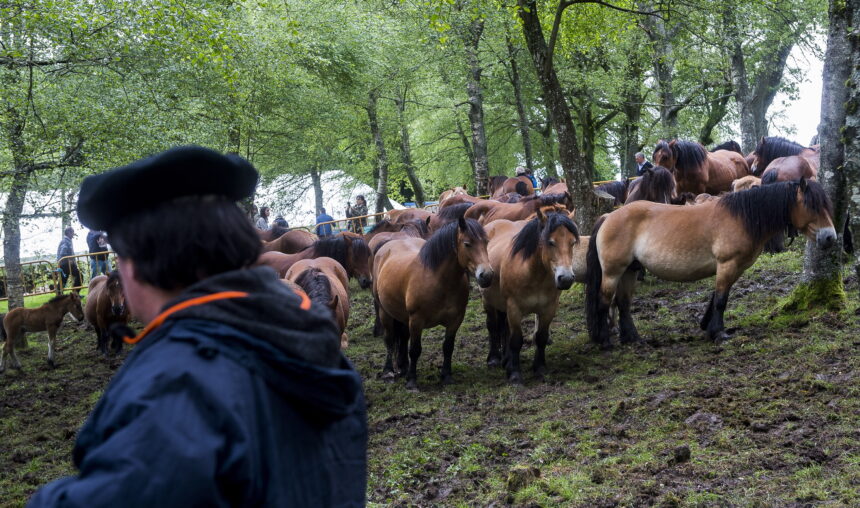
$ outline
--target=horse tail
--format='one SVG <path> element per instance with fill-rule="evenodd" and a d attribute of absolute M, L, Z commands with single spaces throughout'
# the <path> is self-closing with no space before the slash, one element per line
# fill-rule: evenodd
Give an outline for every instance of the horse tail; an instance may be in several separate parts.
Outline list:
<path fill-rule="evenodd" d="M 598 322 L 603 274 L 598 251 L 597 250 L 597 236 L 600 228 L 605 220 L 605 215 L 598 219 L 592 231 L 586 257 L 586 289 L 585 294 L 586 322 L 590 337 L 595 342 L 599 342 L 599 329 Z"/>
<path fill-rule="evenodd" d="M 0 348 L 2 348 L 2 344 L 6 343 L 7 337 L 7 333 L 6 335 L 5 327 L 3 322 L 5 318 L 5 314 L 1 315 L 0 316 Z"/>
<path fill-rule="evenodd" d="M 778 182 L 778 171 L 770 171 L 766 172 L 762 175 L 761 182 L 762 185 L 768 185 L 773 184 Z"/>
<path fill-rule="evenodd" d="M 527 186 L 525 182 L 519 181 L 515 184 L 515 192 L 523 196 L 529 195 L 528 194 L 528 190 Z"/>

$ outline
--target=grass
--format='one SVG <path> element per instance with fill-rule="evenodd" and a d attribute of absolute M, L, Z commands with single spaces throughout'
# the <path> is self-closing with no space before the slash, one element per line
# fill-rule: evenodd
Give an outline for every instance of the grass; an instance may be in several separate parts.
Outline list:
<path fill-rule="evenodd" d="M 734 287 L 725 324 L 735 329 L 733 339 L 717 346 L 704 339 L 697 323 L 713 285 L 713 279 L 687 284 L 661 282 L 650 276 L 637 289 L 633 316 L 646 343 L 602 352 L 587 342 L 583 316 L 584 300 L 580 286 L 563 293 L 547 356 L 548 371 L 545 382 L 534 381 L 528 369 L 534 349 L 529 341 L 523 351 L 525 387 L 508 387 L 501 370 L 486 368 L 486 334 L 478 294 L 474 292 L 454 350 L 454 385 L 439 385 L 442 330 L 426 331 L 418 370 L 421 393 L 406 392 L 402 379 L 390 384 L 378 378 L 386 355 L 381 339 L 372 337 L 370 295 L 353 286 L 350 345 L 346 353 L 364 378 L 370 431 L 368 502 L 369 506 L 485 506 L 490 504 L 524 506 L 711 506 L 860 505 L 860 369 L 857 279 L 846 277 L 847 307 L 793 319 L 774 318 L 774 309 L 798 282 L 803 250 L 797 241 L 790 252 L 761 258 Z M 91 332 L 71 327 L 60 333 L 64 341 L 56 371 L 44 367 L 44 335 L 32 334 L 30 350 L 21 357 L 26 371 L 3 377 L 0 419 L 4 453 L 0 454 L 0 506 L 20 506 L 39 484 L 73 472 L 69 459 L 75 433 L 114 371 L 94 355 Z M 689 448 L 689 460 L 674 461 L 675 452 Z"/>

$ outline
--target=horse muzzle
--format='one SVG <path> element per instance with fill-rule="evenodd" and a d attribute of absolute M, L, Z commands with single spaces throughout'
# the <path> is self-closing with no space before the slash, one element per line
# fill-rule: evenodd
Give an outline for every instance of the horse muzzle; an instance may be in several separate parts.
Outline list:
<path fill-rule="evenodd" d="M 484 288 L 488 288 L 492 284 L 494 273 L 492 268 L 487 267 L 483 266 L 479 266 L 475 272 L 475 276 L 479 287 Z"/>
<path fill-rule="evenodd" d="M 370 288 L 371 284 L 371 278 L 367 276 L 359 276 L 358 279 L 359 285 L 362 289 L 366 289 Z"/>
<path fill-rule="evenodd" d="M 555 282 L 557 289 L 561 290 L 565 290 L 569 289 L 572 285 L 575 279 L 573 271 L 569 268 L 565 267 L 557 267 L 554 271 L 554 276 Z"/>
<path fill-rule="evenodd" d="M 834 228 L 825 228 L 821 229 L 817 232 L 816 239 L 818 246 L 823 249 L 828 249 L 836 244 L 837 236 Z"/>
<path fill-rule="evenodd" d="M 111 311 L 114 316 L 121 316 L 124 314 L 125 310 L 125 306 L 123 305 L 112 305 L 111 307 Z"/>

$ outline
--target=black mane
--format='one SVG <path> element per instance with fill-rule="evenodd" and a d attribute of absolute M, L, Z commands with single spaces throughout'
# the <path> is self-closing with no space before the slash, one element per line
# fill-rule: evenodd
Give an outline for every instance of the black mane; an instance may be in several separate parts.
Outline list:
<path fill-rule="evenodd" d="M 459 225 L 459 220 L 445 225 L 434 234 L 421 248 L 419 253 L 419 257 L 423 265 L 431 270 L 435 271 L 451 257 L 456 256 L 457 250 L 457 237 Z M 472 219 L 464 219 L 466 227 L 466 233 L 468 237 L 477 240 L 487 241 L 487 235 L 481 224 Z"/>
<path fill-rule="evenodd" d="M 791 226 L 791 213 L 797 203 L 796 194 L 800 181 L 786 181 L 731 193 L 719 199 L 718 206 L 724 207 L 733 215 L 742 221 L 747 232 L 753 239 L 759 239 L 779 232 Z M 814 213 L 825 211 L 832 217 L 832 203 L 821 185 L 813 181 L 807 181 L 804 193 L 804 206 L 808 208 Z"/>
<path fill-rule="evenodd" d="M 594 190 L 599 190 L 611 195 L 615 198 L 615 205 L 620 205 L 624 203 L 626 199 L 630 180 L 624 179 L 626 180 L 609 182 L 600 185 Z"/>
<path fill-rule="evenodd" d="M 763 171 L 774 159 L 782 157 L 797 155 L 807 148 L 797 143 L 781 137 L 763 137 L 759 142 L 754 152 L 758 159 L 757 167 L 759 172 Z"/>
<path fill-rule="evenodd" d="M 561 181 L 557 178 L 549 176 L 545 176 L 541 181 L 541 189 L 545 189 L 551 185 L 555 184 L 560 182 Z"/>
<path fill-rule="evenodd" d="M 315 257 L 329 257 L 334 259 L 349 271 L 348 266 L 352 266 L 349 262 L 347 239 L 341 235 L 336 235 L 318 240 L 311 245 L 302 250 L 314 249 Z M 355 238 L 352 243 L 359 239 Z"/>
<path fill-rule="evenodd" d="M 331 285 L 328 277 L 317 268 L 309 268 L 301 273 L 295 281 L 306 293 L 312 302 L 316 303 L 323 307 L 328 307 L 332 299 L 332 294 Z"/>
<path fill-rule="evenodd" d="M 457 220 L 461 217 L 463 217 L 467 209 L 471 207 L 474 203 L 466 202 L 444 207 L 437 213 L 437 217 L 441 220 L 443 220 L 447 223 L 448 221 Z"/>
<path fill-rule="evenodd" d="M 675 140 L 675 144 L 671 145 L 672 152 L 676 159 L 675 166 L 676 170 L 681 172 L 697 170 L 705 161 L 707 157 L 707 153 L 702 145 L 696 142 L 681 140 Z"/>
<path fill-rule="evenodd" d="M 71 297 L 71 293 L 67 293 L 69 294 L 63 294 L 56 296 L 52 298 L 47 302 L 45 303 L 54 303 Z"/>
<path fill-rule="evenodd" d="M 710 151 L 715 152 L 719 150 L 724 150 L 733 151 L 743 155 L 742 150 L 740 146 L 737 142 L 733 140 L 729 140 L 712 148 Z"/>
<path fill-rule="evenodd" d="M 539 201 L 539 206 L 550 206 L 556 204 L 566 204 L 569 197 L 569 193 L 554 193 L 550 194 L 532 195 L 523 198 L 518 202 L 522 203 L 526 203 L 537 200 Z"/>
<path fill-rule="evenodd" d="M 358 260 L 366 258 L 369 259 L 371 256 L 371 252 L 367 243 L 364 238 L 358 237 L 353 237 L 351 245 L 352 253 L 353 258 Z M 422 221 L 416 221 L 422 223 L 426 231 L 426 224 Z M 342 265 L 345 267 L 348 265 Z"/>
<path fill-rule="evenodd" d="M 365 234 L 370 234 L 376 231 L 376 230 L 384 225 L 390 225 L 391 221 L 387 219 L 383 219 L 379 221 Z"/>
<path fill-rule="evenodd" d="M 284 234 L 290 231 L 290 229 L 283 227 L 279 225 L 273 225 L 270 230 L 270 237 L 274 240 L 278 238 Z"/>
<path fill-rule="evenodd" d="M 667 169 L 661 166 L 656 166 L 645 171 L 643 175 L 634 181 L 630 186 L 626 203 L 643 200 L 669 204 L 675 189 L 675 181 L 671 172 Z"/>
<path fill-rule="evenodd" d="M 540 219 L 535 218 L 528 222 L 518 234 L 514 238 L 513 247 L 511 253 L 512 258 L 518 253 L 526 260 L 532 257 L 535 253 L 540 243 L 546 243 L 549 239 L 550 235 L 559 227 L 565 227 L 579 240 L 579 235 L 577 227 L 569 217 L 562 213 L 551 213 L 546 216 L 546 223 L 542 229 Z"/>

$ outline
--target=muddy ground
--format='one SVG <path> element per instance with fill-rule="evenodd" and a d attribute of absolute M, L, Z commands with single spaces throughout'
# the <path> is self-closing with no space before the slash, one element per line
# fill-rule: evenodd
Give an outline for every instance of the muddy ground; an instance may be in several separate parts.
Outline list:
<path fill-rule="evenodd" d="M 633 312 L 645 343 L 602 352 L 588 342 L 585 331 L 581 285 L 565 292 L 547 353 L 548 371 L 544 382 L 538 382 L 525 370 L 525 387 L 508 387 L 501 369 L 487 369 L 484 321 L 476 291 L 454 351 L 454 385 L 439 384 L 442 329 L 426 331 L 419 371 L 420 394 L 406 391 L 402 379 L 392 383 L 378 379 L 386 355 L 381 340 L 372 337 L 369 293 L 353 291 L 349 356 L 365 379 L 370 430 L 368 503 L 387 506 L 677 506 L 851 506 L 860 504 L 860 320 L 856 315 L 858 284 L 852 276 L 847 278 L 848 306 L 844 311 L 783 316 L 773 311 L 799 278 L 801 260 L 800 245 L 790 252 L 761 258 L 734 287 L 725 322 L 735 336 L 719 346 L 705 341 L 697 325 L 713 281 L 685 284 L 660 282 L 651 277 L 639 286 Z M 73 472 L 69 459 L 76 432 L 116 368 L 97 358 L 92 333 L 72 325 L 64 329 L 57 370 L 46 368 L 44 334 L 31 335 L 31 348 L 21 356 L 25 371 L 5 374 L 0 383 L 0 506 L 21 506 L 39 484 Z M 523 368 L 529 368 L 534 348 L 528 342 L 523 352 Z"/>

